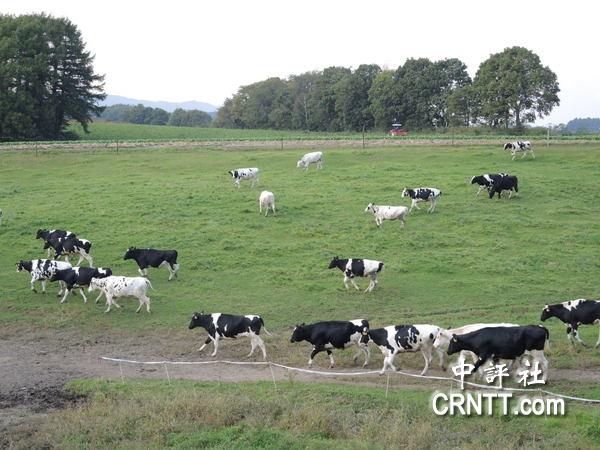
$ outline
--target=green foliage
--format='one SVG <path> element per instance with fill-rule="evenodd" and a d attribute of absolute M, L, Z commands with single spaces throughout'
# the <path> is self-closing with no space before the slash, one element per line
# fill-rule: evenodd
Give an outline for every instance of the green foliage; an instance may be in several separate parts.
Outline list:
<path fill-rule="evenodd" d="M 211 116 L 206 112 L 198 110 L 184 110 L 178 107 L 170 116 L 168 123 L 170 126 L 181 127 L 208 127 L 212 120 Z"/>
<path fill-rule="evenodd" d="M 57 139 L 62 136 L 69 120 L 76 120 L 86 131 L 93 114 L 99 114 L 103 109 L 97 105 L 97 101 L 103 99 L 103 77 L 94 73 L 92 64 L 94 57 L 86 50 L 80 33 L 76 26 L 66 18 L 56 18 L 43 14 L 17 16 L 0 15 L 0 140 L 12 140 Z"/>
<path fill-rule="evenodd" d="M 534 122 L 537 117 L 542 118 L 548 115 L 554 107 L 559 104 L 558 92 L 559 88 L 556 75 L 546 66 L 542 66 L 539 56 L 525 48 L 519 47 L 506 48 L 503 52 L 493 55 L 481 64 L 473 83 L 473 92 L 477 107 L 477 113 L 489 126 L 503 126 L 507 127 L 513 125 L 520 129 L 523 124 Z"/>

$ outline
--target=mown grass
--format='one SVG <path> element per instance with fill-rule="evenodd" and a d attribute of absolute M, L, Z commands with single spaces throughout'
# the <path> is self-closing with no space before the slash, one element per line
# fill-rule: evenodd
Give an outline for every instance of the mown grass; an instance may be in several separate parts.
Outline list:
<path fill-rule="evenodd" d="M 268 382 L 227 384 L 174 381 L 171 385 L 157 381 L 129 381 L 125 384 L 87 380 L 70 383 L 69 390 L 87 396 L 88 401 L 75 407 L 52 415 L 40 429 L 31 435 L 23 434 L 6 443 L 16 448 L 206 448 L 238 449 L 257 448 L 355 448 L 407 448 L 411 449 L 432 448 L 594 448 L 600 438 L 600 409 L 568 403 L 565 416 L 549 417 L 500 416 L 498 409 L 491 417 L 437 416 L 432 412 L 430 391 L 392 388 L 386 398 L 384 387 L 361 387 L 320 383 L 279 382 L 276 388 Z M 514 407 L 516 399 L 509 406 Z"/>
<path fill-rule="evenodd" d="M 5 217 L 0 233 L 3 244 L 0 256 L 0 325 L 27 326 L 34 315 L 38 327 L 112 333 L 185 332 L 191 313 L 197 310 L 262 314 L 268 327 L 280 333 L 269 345 L 285 354 L 305 356 L 305 347 L 291 351 L 287 336 L 295 323 L 329 319 L 369 318 L 373 327 L 401 323 L 432 323 L 445 327 L 478 321 L 538 322 L 543 304 L 577 298 L 596 298 L 600 235 L 599 146 L 539 148 L 537 159 L 511 162 L 507 154 L 491 146 L 451 148 L 429 147 L 327 150 L 324 171 L 303 173 L 294 167 L 300 151 L 165 150 L 73 153 L 54 151 L 40 155 L 11 153 L 0 155 L 0 197 Z M 100 305 L 83 304 L 80 297 L 71 297 L 68 303 L 59 306 L 53 285 L 46 296 L 30 292 L 27 274 L 15 274 L 15 261 L 45 256 L 34 234 L 38 228 L 65 228 L 91 240 L 96 265 L 112 267 L 114 274 L 137 275 L 136 263 L 121 259 L 128 246 L 178 249 L 181 266 L 179 280 L 168 283 L 166 270 L 151 270 L 153 314 L 133 314 L 133 301 L 124 300 L 125 309 L 104 315 Z M 396 222 L 387 222 L 378 230 L 371 216 L 363 212 L 367 203 L 407 204 L 400 196 L 403 186 L 435 186 L 444 191 L 435 214 L 414 210 L 402 231 Z M 371 294 L 344 290 L 341 272 L 326 269 L 334 255 L 378 259 L 386 263 L 377 291 Z M 566 342 L 563 325 L 556 320 L 547 322 L 554 343 L 551 367 L 587 368 L 600 366 L 600 352 L 591 348 L 571 349 Z M 519 176 L 520 196 L 514 200 L 475 198 L 468 176 L 490 171 L 505 171 Z M 257 165 L 262 171 L 260 189 L 235 189 L 226 170 Z M 259 216 L 257 200 L 261 189 L 271 189 L 276 195 L 277 217 Z M 592 345 L 597 339 L 598 327 L 581 327 L 582 338 Z"/>

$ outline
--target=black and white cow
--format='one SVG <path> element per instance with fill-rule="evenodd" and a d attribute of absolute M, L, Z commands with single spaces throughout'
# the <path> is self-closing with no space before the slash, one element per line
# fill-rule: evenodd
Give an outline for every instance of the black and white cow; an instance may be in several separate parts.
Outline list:
<path fill-rule="evenodd" d="M 522 153 L 521 160 L 525 157 L 527 153 L 530 153 L 533 159 L 536 159 L 533 151 L 532 146 L 530 141 L 516 141 L 514 142 L 509 142 L 504 145 L 504 150 L 509 150 L 512 156 L 512 160 L 514 160 L 518 153 Z"/>
<path fill-rule="evenodd" d="M 420 351 L 425 360 L 425 366 L 421 373 L 423 376 L 427 371 L 432 358 L 432 353 L 434 349 L 433 345 L 441 329 L 435 325 L 421 324 L 416 325 L 399 325 L 369 330 L 368 334 L 364 334 L 360 341 L 365 344 L 372 340 L 380 349 L 384 357 L 383 366 L 379 374 L 384 374 L 387 367 L 395 371 L 397 370 L 393 364 L 396 354 L 400 353 Z M 442 358 L 440 355 L 440 364 L 442 364 Z"/>
<path fill-rule="evenodd" d="M 22 260 L 17 264 L 17 272 L 28 271 L 31 275 L 31 290 L 37 293 L 34 284 L 37 281 L 41 282 L 42 288 L 42 292 L 45 292 L 46 281 L 48 281 L 56 270 L 59 270 L 71 268 L 71 264 L 67 262 L 50 260 L 48 259 L 36 259 L 32 260 Z M 61 288 L 58 295 L 62 295 L 65 286 L 63 282 L 60 283 Z"/>
<path fill-rule="evenodd" d="M 354 276 L 365 277 L 370 277 L 370 282 L 365 292 L 370 292 L 375 288 L 378 283 L 377 277 L 379 272 L 384 268 L 384 263 L 379 261 L 366 259 L 341 259 L 336 255 L 331 261 L 328 267 L 329 269 L 336 268 L 340 269 L 344 274 L 344 286 L 349 290 L 348 281 L 350 281 L 357 291 L 359 289 L 354 280 Z"/>
<path fill-rule="evenodd" d="M 510 191 L 509 196 L 509 200 L 512 196 L 513 192 L 518 193 L 518 178 L 515 176 L 507 175 L 495 181 L 492 185 L 488 187 L 489 193 L 489 199 L 493 198 L 494 194 L 498 193 L 498 198 L 501 198 L 501 192 L 505 190 Z"/>
<path fill-rule="evenodd" d="M 169 282 L 174 277 L 176 277 L 180 266 L 177 262 L 178 254 L 177 250 L 159 250 L 147 248 L 148 249 L 139 249 L 135 247 L 129 247 L 124 256 L 123 260 L 133 259 L 137 262 L 139 273 L 143 276 L 147 276 L 147 268 L 152 267 L 156 268 L 166 266 L 169 272 Z"/>
<path fill-rule="evenodd" d="M 473 184 L 478 184 L 479 188 L 476 194 L 478 197 L 483 189 L 488 189 L 498 180 L 503 177 L 509 175 L 506 173 L 493 173 L 491 174 L 484 174 L 477 176 L 472 176 L 470 183 Z"/>
<path fill-rule="evenodd" d="M 63 281 L 66 285 L 66 290 L 60 303 L 64 303 L 68 295 L 73 288 L 78 288 L 85 302 L 88 301 L 82 288 L 89 286 L 92 278 L 104 278 L 112 275 L 111 269 L 99 267 L 98 268 L 90 267 L 74 267 L 55 271 L 50 278 L 50 281 Z"/>
<path fill-rule="evenodd" d="M 238 169 L 232 170 L 228 172 L 232 177 L 234 179 L 234 183 L 239 190 L 240 185 L 240 181 L 245 180 L 250 180 L 252 189 L 259 181 L 260 168 L 240 168 Z"/>
<path fill-rule="evenodd" d="M 583 299 L 579 299 L 550 305 L 545 305 L 541 315 L 541 321 L 544 321 L 552 317 L 556 317 L 566 325 L 567 329 L 567 335 L 570 342 L 574 336 L 577 341 L 585 346 L 579 335 L 578 330 L 579 325 L 586 324 L 596 324 L 600 325 L 600 301 L 587 300 Z M 595 346 L 596 348 L 600 347 L 600 334 L 598 340 Z"/>
<path fill-rule="evenodd" d="M 66 262 L 69 262 L 69 258 L 72 256 L 79 256 L 79 259 L 75 266 L 79 266 L 84 259 L 87 261 L 90 268 L 94 262 L 90 253 L 92 244 L 89 240 L 77 238 L 74 234 L 71 234 L 66 237 L 51 237 L 46 243 L 44 248 L 52 247 L 55 251 L 55 258 L 57 259 L 64 255 Z"/>
<path fill-rule="evenodd" d="M 353 357 L 355 363 L 361 352 L 365 354 L 365 360 L 363 367 L 369 364 L 370 357 L 370 351 L 367 344 L 361 343 L 361 336 L 369 332 L 369 324 L 367 320 L 361 319 L 347 321 L 325 321 L 307 325 L 304 323 L 295 326 L 290 341 L 291 343 L 306 341 L 314 346 L 309 358 L 308 367 L 312 367 L 314 358 L 319 352 L 326 351 L 330 359 L 330 367 L 333 368 L 335 364 L 332 354 L 332 349 L 343 349 L 351 345 L 358 345 L 359 351 Z"/>
<path fill-rule="evenodd" d="M 441 190 L 435 188 L 424 187 L 420 188 L 416 188 L 412 189 L 406 188 L 402 191 L 402 197 L 411 197 L 411 204 L 409 212 L 415 207 L 419 210 L 418 203 L 423 202 L 429 202 L 432 204 L 428 210 L 429 214 L 434 211 L 436 206 L 437 200 L 442 194 Z"/>
<path fill-rule="evenodd" d="M 261 349 L 264 359 L 266 360 L 266 351 L 264 343 L 260 336 L 261 326 L 267 334 L 271 335 L 266 329 L 262 318 L 258 315 L 243 315 L 245 316 L 217 313 L 207 314 L 195 312 L 189 325 L 189 329 L 200 327 L 205 329 L 210 334 L 198 351 L 202 351 L 212 340 L 214 346 L 214 350 L 211 356 L 216 356 L 218 350 L 219 340 L 222 338 L 236 338 L 244 336 L 249 336 L 251 341 L 251 350 L 247 357 L 251 357 L 257 346 Z"/>
<path fill-rule="evenodd" d="M 38 229 L 36 235 L 36 239 L 42 239 L 44 242 L 44 249 L 47 249 L 47 256 L 50 257 L 51 251 L 51 245 L 49 245 L 50 240 L 53 239 L 55 243 L 58 243 L 58 238 L 65 238 L 69 236 L 74 236 L 74 233 L 64 230 L 54 230 Z"/>
<path fill-rule="evenodd" d="M 544 355 L 544 348 L 549 338 L 549 333 L 546 328 L 538 325 L 528 325 L 530 326 L 494 327 L 488 327 L 461 335 L 453 335 L 447 350 L 448 355 L 464 351 L 470 351 L 476 354 L 478 358 L 471 373 L 475 373 L 486 361 L 491 360 L 496 364 L 501 359 L 514 360 L 521 357 L 528 350 L 533 359 L 540 363 L 544 382 L 547 378 L 548 362 Z"/>

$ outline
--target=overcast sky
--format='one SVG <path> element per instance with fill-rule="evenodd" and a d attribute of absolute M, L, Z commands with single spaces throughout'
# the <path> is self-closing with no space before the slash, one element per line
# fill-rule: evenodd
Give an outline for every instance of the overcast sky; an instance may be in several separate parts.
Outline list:
<path fill-rule="evenodd" d="M 335 65 L 355 68 L 362 63 L 374 63 L 393 70 L 410 57 L 426 57 L 433 60 L 455 57 L 465 62 L 472 77 L 483 60 L 509 46 L 523 46 L 538 54 L 543 64 L 548 66 L 559 76 L 561 105 L 539 123 L 561 123 L 576 117 L 600 117 L 600 59 L 597 54 L 600 33 L 598 27 L 600 4 L 584 0 L 558 1 L 505 0 L 497 2 L 456 0 L 426 1 L 334 0 L 268 1 L 234 0 L 190 1 L 119 1 L 87 2 L 80 0 L 2 0 L 0 12 L 16 14 L 42 12 L 67 17 L 79 27 L 90 51 L 96 55 L 95 66 L 97 72 L 106 74 L 106 93 L 147 100 L 181 101 L 196 100 L 219 105 L 241 86 L 273 76 L 283 77 Z"/>

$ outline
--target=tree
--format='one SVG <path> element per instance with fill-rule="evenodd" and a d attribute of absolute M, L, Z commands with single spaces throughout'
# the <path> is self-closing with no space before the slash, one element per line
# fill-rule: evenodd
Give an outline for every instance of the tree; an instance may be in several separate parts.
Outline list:
<path fill-rule="evenodd" d="M 381 71 L 380 67 L 376 65 L 367 65 L 365 64 L 358 67 L 351 75 L 344 77 L 335 85 L 334 89 L 336 97 L 335 104 L 336 113 L 343 129 L 349 131 L 356 131 L 360 130 L 364 127 L 370 129 L 374 125 L 374 120 L 369 106 L 369 91 L 375 78 Z"/>
<path fill-rule="evenodd" d="M 559 87 L 556 74 L 546 66 L 542 65 L 538 56 L 528 49 L 521 47 L 510 47 L 500 53 L 494 54 L 481 64 L 473 82 L 473 94 L 479 106 L 479 114 L 491 127 L 502 126 L 508 127 L 514 125 L 519 129 L 525 124 L 535 121 L 536 117 L 542 118 L 550 113 L 555 105 L 559 105 Z"/>
<path fill-rule="evenodd" d="M 96 103 L 105 98 L 103 91 L 103 77 L 93 72 L 93 56 L 86 50 L 80 33 L 76 26 L 65 18 L 56 18 L 43 14 L 17 16 L 0 15 L 0 139 L 56 139 L 62 136 L 69 120 L 74 120 L 80 123 L 86 132 L 93 116 L 102 112 L 103 108 Z"/>
<path fill-rule="evenodd" d="M 315 83 L 312 87 L 307 101 L 309 114 L 308 119 L 308 129 L 315 131 L 339 131 L 342 127 L 342 122 L 337 115 L 335 106 L 336 102 L 335 85 L 341 80 L 351 74 L 350 69 L 342 67 L 330 67 L 323 70 L 322 74 L 316 79 Z"/>
<path fill-rule="evenodd" d="M 185 110 L 181 108 L 177 108 L 170 116 L 169 125 L 173 126 L 196 127 L 206 127 L 210 126 L 212 120 L 211 116 L 207 113 L 203 111 L 197 110 Z"/>
<path fill-rule="evenodd" d="M 373 117 L 375 127 L 381 129 L 389 129 L 391 125 L 394 121 L 403 121 L 404 117 L 400 115 L 400 108 L 398 96 L 396 93 L 396 86 L 393 70 L 384 70 L 375 77 L 369 92 L 370 111 Z"/>

